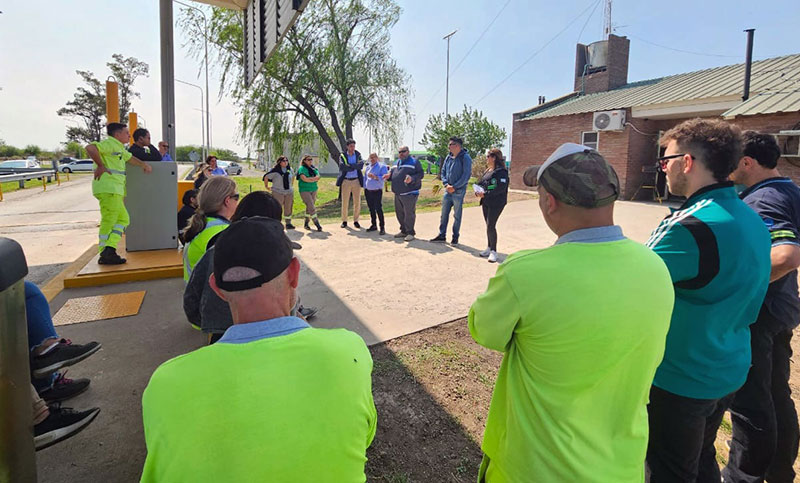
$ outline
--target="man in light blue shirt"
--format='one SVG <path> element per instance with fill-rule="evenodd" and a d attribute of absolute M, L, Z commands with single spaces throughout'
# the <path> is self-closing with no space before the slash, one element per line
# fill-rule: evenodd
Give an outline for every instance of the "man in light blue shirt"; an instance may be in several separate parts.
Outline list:
<path fill-rule="evenodd" d="M 364 183 L 365 197 L 369 208 L 371 220 L 371 226 L 365 231 L 370 232 L 378 230 L 376 223 L 376 216 L 380 224 L 380 235 L 385 235 L 385 225 L 384 214 L 382 208 L 382 201 L 384 182 L 384 175 L 388 174 L 388 169 L 386 165 L 380 162 L 376 153 L 369 154 L 369 164 L 365 166 Z"/>
<path fill-rule="evenodd" d="M 449 139 L 449 149 L 450 153 L 445 160 L 441 172 L 441 178 L 445 191 L 442 201 L 442 207 L 439 234 L 430 242 L 445 243 L 447 228 L 451 207 L 454 212 L 453 232 L 451 244 L 458 245 L 464 197 L 471 174 L 472 160 L 467 150 L 463 148 L 463 140 L 455 135 Z"/>
<path fill-rule="evenodd" d="M 174 161 L 171 157 L 168 152 L 169 144 L 164 141 L 160 141 L 158 144 L 158 149 L 161 156 L 161 161 Z"/>

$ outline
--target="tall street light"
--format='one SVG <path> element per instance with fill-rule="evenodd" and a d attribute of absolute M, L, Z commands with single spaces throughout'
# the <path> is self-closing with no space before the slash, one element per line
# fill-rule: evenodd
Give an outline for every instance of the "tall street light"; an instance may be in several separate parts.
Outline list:
<path fill-rule="evenodd" d="M 446 102 L 445 121 L 445 125 L 447 125 L 447 121 L 449 110 L 449 63 L 450 43 L 450 39 L 457 31 L 457 29 L 443 37 L 443 40 L 447 40 L 447 65 L 446 88 Z"/>
<path fill-rule="evenodd" d="M 205 153 L 203 153 L 204 160 L 210 150 L 210 146 L 206 143 L 207 139 L 205 136 L 206 129 L 204 127 L 203 118 L 201 114 L 201 140 L 202 144 L 206 146 L 205 149 Z M 199 88 L 201 96 L 200 110 L 203 111 L 203 89 L 198 85 L 184 81 L 180 80 L 176 78 L 175 81 L 184 84 L 194 87 Z"/>
<path fill-rule="evenodd" d="M 204 42 L 204 51 L 205 88 L 206 96 L 205 102 L 206 122 L 206 131 L 205 140 L 206 138 L 207 151 L 210 151 L 211 137 L 210 109 L 209 104 L 210 92 L 209 87 L 208 52 L 208 23 L 205 11 L 196 7 L 177 0 L 173 0 L 174 2 L 199 12 L 202 14 L 204 23 L 204 32 L 203 36 Z"/>

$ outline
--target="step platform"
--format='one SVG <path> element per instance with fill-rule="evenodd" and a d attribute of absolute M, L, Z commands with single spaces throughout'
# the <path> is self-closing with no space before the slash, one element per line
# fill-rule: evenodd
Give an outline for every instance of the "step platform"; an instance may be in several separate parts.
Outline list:
<path fill-rule="evenodd" d="M 63 284 L 64 288 L 88 287 L 158 279 L 183 277 L 182 252 L 176 249 L 153 250 L 129 252 L 125 252 L 125 241 L 124 236 L 117 248 L 117 252 L 123 257 L 127 259 L 127 263 L 119 265 L 102 265 L 98 263 L 99 253 L 95 254 L 75 275 L 65 278 Z"/>

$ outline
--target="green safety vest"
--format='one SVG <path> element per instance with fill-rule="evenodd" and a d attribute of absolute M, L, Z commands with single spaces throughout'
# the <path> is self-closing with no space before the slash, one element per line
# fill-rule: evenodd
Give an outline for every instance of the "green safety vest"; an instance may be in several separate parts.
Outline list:
<path fill-rule="evenodd" d="M 103 173 L 100 179 L 93 180 L 92 185 L 92 191 L 94 195 L 104 193 L 122 195 L 126 195 L 126 162 L 133 156 L 118 139 L 109 136 L 106 140 L 90 143 L 97 147 L 101 158 L 105 166 L 110 172 Z M 98 168 L 95 162 L 94 169 Z"/>
<path fill-rule="evenodd" d="M 221 218 L 211 217 L 206 217 L 206 227 L 184 247 L 183 255 L 184 263 L 184 281 L 188 283 L 190 277 L 193 269 L 205 253 L 209 242 L 214 236 L 221 232 L 229 226 L 230 222 Z"/>

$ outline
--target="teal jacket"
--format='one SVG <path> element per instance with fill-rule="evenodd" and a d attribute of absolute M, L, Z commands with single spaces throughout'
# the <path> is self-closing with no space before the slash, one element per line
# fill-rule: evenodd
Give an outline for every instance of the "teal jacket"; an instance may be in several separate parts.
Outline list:
<path fill-rule="evenodd" d="M 646 244 L 662 258 L 669 269 L 675 291 L 675 304 L 666 343 L 665 356 L 655 375 L 654 385 L 677 395 L 700 399 L 717 399 L 736 391 L 745 382 L 751 362 L 750 332 L 749 327 L 756 320 L 769 283 L 770 269 L 770 236 L 762 219 L 738 197 L 731 183 L 720 183 L 705 187 L 694 194 L 678 209 L 665 218 L 652 234 Z"/>

